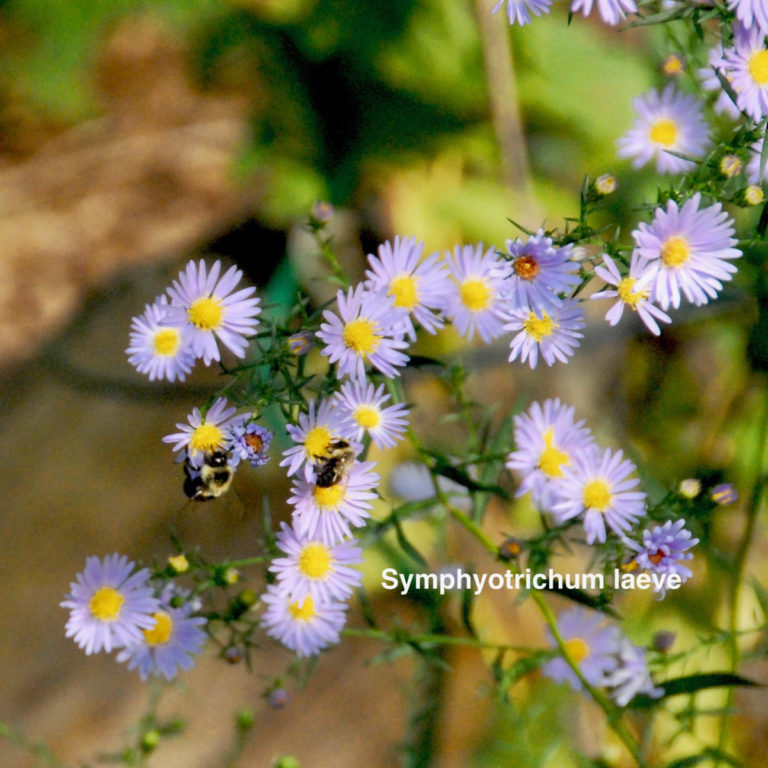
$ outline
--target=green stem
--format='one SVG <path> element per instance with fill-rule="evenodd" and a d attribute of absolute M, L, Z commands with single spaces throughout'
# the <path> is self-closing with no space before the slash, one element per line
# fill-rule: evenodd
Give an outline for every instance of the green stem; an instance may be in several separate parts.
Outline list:
<path fill-rule="evenodd" d="M 38 764 L 42 764 L 54 768 L 70 768 L 67 764 L 58 759 L 46 744 L 32 742 L 26 735 L 19 730 L 0 720 L 0 738 L 6 738 L 11 744 L 35 757 Z"/>
<path fill-rule="evenodd" d="M 562 656 L 574 672 L 585 689 L 606 715 L 609 725 L 630 752 L 639 768 L 645 768 L 646 764 L 641 752 L 639 743 L 621 718 L 621 712 L 604 693 L 593 686 L 586 681 L 577 664 L 569 655 L 559 632 L 554 614 L 542 595 L 533 589 L 530 594 L 548 625 Z M 476 537 L 491 554 L 498 556 L 498 547 L 486 533 L 471 519 L 460 510 L 442 500 L 452 517 Z M 521 573 L 515 564 L 511 563 L 507 567 L 517 574 Z"/>
<path fill-rule="evenodd" d="M 728 640 L 731 671 L 737 672 L 740 658 L 738 641 L 739 629 L 739 609 L 744 583 L 744 576 L 749 552 L 754 536 L 756 522 L 765 480 L 764 475 L 766 438 L 768 434 L 768 388 L 763 386 L 762 412 L 757 423 L 757 439 L 752 471 L 754 482 L 746 511 L 746 521 L 743 533 L 736 552 L 731 591 L 728 628 Z M 718 744 L 718 752 L 723 753 L 727 745 L 730 722 L 730 715 L 734 705 L 735 693 L 733 688 L 729 688 L 721 720 Z M 722 763 L 718 755 L 716 767 Z"/>

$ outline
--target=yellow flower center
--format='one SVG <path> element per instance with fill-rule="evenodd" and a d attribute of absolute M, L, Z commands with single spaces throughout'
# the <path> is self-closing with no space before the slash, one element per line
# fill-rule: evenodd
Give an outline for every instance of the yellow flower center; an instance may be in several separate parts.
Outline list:
<path fill-rule="evenodd" d="M 327 579 L 333 562 L 331 554 L 326 546 L 318 542 L 309 542 L 302 550 L 298 560 L 298 567 L 302 574 L 311 579 Z"/>
<path fill-rule="evenodd" d="M 610 505 L 612 500 L 612 494 L 609 486 L 606 481 L 599 479 L 595 479 L 588 482 L 585 486 L 583 492 L 583 500 L 585 508 L 594 509 L 604 513 Z"/>
<path fill-rule="evenodd" d="M 374 407 L 367 405 L 361 405 L 354 411 L 354 417 L 357 423 L 362 427 L 366 429 L 371 429 L 377 427 L 381 420 L 379 411 Z"/>
<path fill-rule="evenodd" d="M 649 291 L 638 291 L 636 292 L 632 290 L 637 280 L 631 277 L 626 277 L 618 284 L 618 297 L 635 311 L 639 302 L 647 299 L 649 295 Z"/>
<path fill-rule="evenodd" d="M 343 339 L 346 346 L 353 351 L 362 357 L 366 357 L 374 353 L 377 349 L 380 343 L 379 324 L 367 318 L 359 318 L 346 323 L 343 333 Z"/>
<path fill-rule="evenodd" d="M 576 637 L 563 642 L 566 654 L 577 664 L 584 660 L 590 653 L 590 647 L 582 638 Z"/>
<path fill-rule="evenodd" d="M 160 611 L 152 615 L 156 622 L 153 628 L 142 630 L 147 644 L 152 645 L 160 645 L 168 642 L 171 636 L 173 628 L 173 623 L 171 617 L 167 613 Z"/>
<path fill-rule="evenodd" d="M 111 622 L 117 620 L 120 614 L 122 606 L 125 601 L 124 596 L 114 588 L 107 586 L 102 586 L 93 594 L 89 601 L 89 608 L 91 615 L 95 618 L 105 622 Z"/>
<path fill-rule="evenodd" d="M 518 277 L 527 281 L 532 280 L 539 272 L 540 267 L 536 259 L 530 255 L 524 255 L 515 259 L 513 263 L 513 268 Z"/>
<path fill-rule="evenodd" d="M 768 84 L 768 50 L 762 50 L 755 53 L 750 57 L 748 65 L 749 72 L 755 83 L 762 86 Z"/>
<path fill-rule="evenodd" d="M 324 426 L 315 426 L 306 436 L 304 442 L 305 452 L 308 458 L 321 457 L 326 456 L 332 439 L 330 431 Z"/>
<path fill-rule="evenodd" d="M 221 429 L 217 426 L 213 424 L 203 423 L 193 431 L 189 445 L 193 452 L 200 451 L 206 453 L 210 453 L 215 451 L 221 447 L 224 435 Z"/>
<path fill-rule="evenodd" d="M 666 266 L 676 268 L 681 266 L 687 262 L 691 255 L 691 248 L 686 238 L 680 235 L 673 235 L 666 240 L 662 246 L 661 251 L 661 259 Z"/>
<path fill-rule="evenodd" d="M 301 606 L 298 601 L 289 604 L 289 612 L 294 620 L 307 622 L 311 620 L 315 617 L 316 613 L 313 598 L 307 594 Z"/>
<path fill-rule="evenodd" d="M 316 486 L 314 490 L 314 498 L 317 505 L 322 508 L 327 509 L 336 509 L 343 497 L 345 492 L 345 488 L 343 482 L 329 487 L 320 487 Z"/>
<path fill-rule="evenodd" d="M 664 74 L 669 75 L 675 75 L 680 73 L 683 71 L 684 65 L 680 57 L 674 54 L 669 54 L 664 60 L 662 67 Z"/>
<path fill-rule="evenodd" d="M 391 281 L 388 294 L 394 297 L 394 306 L 401 307 L 411 310 L 419 303 L 419 299 L 418 284 L 419 278 L 409 273 L 405 272 L 400 274 Z"/>
<path fill-rule="evenodd" d="M 675 145 L 678 135 L 678 127 L 676 122 L 669 118 L 661 118 L 653 123 L 650 130 L 649 135 L 652 142 L 668 147 Z"/>
<path fill-rule="evenodd" d="M 201 330 L 208 331 L 217 329 L 221 326 L 224 314 L 224 309 L 219 299 L 212 297 L 205 297 L 194 300 L 188 310 L 188 316 L 191 323 Z"/>
<path fill-rule="evenodd" d="M 535 339 L 536 342 L 540 342 L 545 337 L 551 336 L 559 326 L 546 312 L 542 312 L 542 316 L 540 319 L 534 312 L 530 312 L 528 319 L 524 323 L 524 329 L 528 335 Z"/>
<path fill-rule="evenodd" d="M 562 451 L 554 445 L 554 427 L 549 427 L 543 435 L 545 444 L 545 448 L 540 455 L 539 460 L 539 466 L 544 473 L 549 476 L 555 478 L 562 477 L 562 467 L 566 465 L 570 462 L 570 458 L 568 454 Z"/>
<path fill-rule="evenodd" d="M 467 309 L 473 312 L 479 312 L 488 308 L 491 300 L 491 289 L 482 278 L 472 277 L 464 281 L 460 287 L 460 297 L 462 302 Z"/>
<path fill-rule="evenodd" d="M 181 337 L 178 328 L 166 328 L 156 332 L 153 341 L 154 351 L 157 356 L 175 356 L 179 348 L 181 341 Z"/>

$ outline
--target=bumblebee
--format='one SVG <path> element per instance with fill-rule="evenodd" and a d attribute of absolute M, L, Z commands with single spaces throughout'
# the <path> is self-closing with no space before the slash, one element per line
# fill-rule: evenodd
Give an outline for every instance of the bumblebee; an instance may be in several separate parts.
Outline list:
<path fill-rule="evenodd" d="M 316 457 L 315 470 L 316 476 L 315 483 L 317 487 L 328 488 L 339 484 L 345 479 L 355 458 L 355 453 L 348 441 L 341 439 L 332 440 L 326 455 Z"/>
<path fill-rule="evenodd" d="M 185 478 L 183 486 L 184 493 L 191 499 L 198 501 L 205 501 L 217 498 L 225 493 L 230 487 L 234 474 L 234 468 L 228 464 L 229 454 L 223 451 L 216 451 L 205 454 L 203 463 L 199 469 L 193 467 L 187 457 L 184 466 Z"/>

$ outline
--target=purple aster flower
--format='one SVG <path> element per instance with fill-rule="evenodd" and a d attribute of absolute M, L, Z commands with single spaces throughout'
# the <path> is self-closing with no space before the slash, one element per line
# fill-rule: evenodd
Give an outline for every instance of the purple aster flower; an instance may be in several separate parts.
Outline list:
<path fill-rule="evenodd" d="M 455 247 L 453 256 L 445 254 L 452 278 L 444 298 L 443 312 L 452 322 L 459 334 L 471 341 L 476 329 L 484 342 L 489 343 L 503 332 L 503 284 L 509 273 L 510 268 L 507 262 L 500 261 L 492 246 L 484 254 L 482 244 Z"/>
<path fill-rule="evenodd" d="M 337 296 L 338 316 L 329 310 L 323 312 L 324 322 L 316 336 L 326 345 L 322 352 L 333 363 L 338 363 L 338 377 L 346 375 L 361 380 L 365 378 L 365 365 L 369 363 L 388 377 L 400 376 L 398 368 L 407 364 L 408 356 L 401 351 L 409 345 L 402 337 L 405 331 L 404 320 L 407 315 L 404 309 L 395 307 L 393 298 L 383 291 L 373 292 L 367 290 L 363 284 L 349 289 L 346 295 L 339 289 Z"/>
<path fill-rule="evenodd" d="M 637 13 L 637 7 L 634 0 L 596 0 L 598 12 L 603 21 L 608 24 L 615 26 L 622 22 L 626 17 L 626 13 Z M 581 11 L 585 17 L 590 15 L 593 7 L 594 0 L 572 0 L 570 10 L 572 14 Z"/>
<path fill-rule="evenodd" d="M 722 505 L 729 505 L 735 503 L 738 499 L 738 492 L 732 483 L 724 483 L 714 486 L 710 493 L 710 498 L 716 503 Z"/>
<path fill-rule="evenodd" d="M 495 14 L 502 6 L 506 4 L 509 23 L 513 25 L 516 23 L 522 26 L 531 22 L 531 12 L 536 16 L 549 13 L 551 9 L 552 0 L 499 0 L 491 12 Z"/>
<path fill-rule="evenodd" d="M 340 439 L 350 440 L 357 432 L 358 427 L 349 414 L 341 411 L 333 400 L 322 400 L 315 413 L 315 401 L 309 402 L 309 412 L 299 414 L 299 425 L 288 424 L 285 429 L 297 445 L 284 451 L 280 466 L 288 466 L 287 476 L 294 475 L 304 464 L 304 477 L 308 482 L 314 478 L 314 465 L 318 457 L 327 456 L 333 441 Z M 357 444 L 352 446 L 359 452 L 362 447 Z"/>
<path fill-rule="evenodd" d="M 539 352 L 546 365 L 551 366 L 558 360 L 566 364 L 583 335 L 580 331 L 585 325 L 583 310 L 577 300 L 567 299 L 555 308 L 531 310 L 525 309 L 514 310 L 508 313 L 508 321 L 504 326 L 505 330 L 517 332 L 510 342 L 510 363 L 519 357 L 522 363 L 528 362 L 532 370 L 537 367 Z"/>
<path fill-rule="evenodd" d="M 621 319 L 625 306 L 636 312 L 650 332 L 658 336 L 661 332 L 657 321 L 671 323 L 671 318 L 649 300 L 650 294 L 653 288 L 656 272 L 656 268 L 633 254 L 627 276 L 623 277 L 615 263 L 608 254 L 603 254 L 604 266 L 596 266 L 595 273 L 605 281 L 616 288 L 593 293 L 590 298 L 594 299 L 617 298 L 604 317 L 614 327 Z"/>
<path fill-rule="evenodd" d="M 561 301 L 557 294 L 570 292 L 579 282 L 578 265 L 573 259 L 573 249 L 571 244 L 560 248 L 553 247 L 552 239 L 545 236 L 542 229 L 536 235 L 527 239 L 507 240 L 506 245 L 510 260 L 511 272 L 504 285 L 504 296 L 511 304 L 510 309 L 533 309 L 557 307 Z"/>
<path fill-rule="evenodd" d="M 297 356 L 302 356 L 308 354 L 315 345 L 315 335 L 310 331 L 300 331 L 290 336 L 287 343 L 291 353 Z"/>
<path fill-rule="evenodd" d="M 149 374 L 149 380 L 162 379 L 184 381 L 186 374 L 190 372 L 194 364 L 194 357 L 189 349 L 187 327 L 182 324 L 175 326 L 165 323 L 168 312 L 167 298 L 163 296 L 157 299 L 153 305 L 146 305 L 144 314 L 133 318 L 131 323 L 130 344 L 126 351 L 129 363 L 135 367 L 140 373 Z"/>
<path fill-rule="evenodd" d="M 745 28 L 737 26 L 734 31 L 733 46 L 725 49 L 722 60 L 725 75 L 731 83 L 736 96 L 737 106 L 757 123 L 768 115 L 768 49 L 765 38 L 766 33 L 757 27 Z"/>
<path fill-rule="evenodd" d="M 636 695 L 643 694 L 651 698 L 657 698 L 664 694 L 664 689 L 654 686 L 648 668 L 645 649 L 635 645 L 627 637 L 622 637 L 619 650 L 617 654 L 618 666 L 607 674 L 604 680 L 604 684 L 611 689 L 610 694 L 618 706 L 622 707 L 627 705 Z"/>
<path fill-rule="evenodd" d="M 189 424 L 177 423 L 176 425 L 182 432 L 173 433 L 162 438 L 163 442 L 173 444 L 173 452 L 186 451 L 186 456 L 192 466 L 198 469 L 202 466 L 205 455 L 219 451 L 229 451 L 232 444 L 232 437 L 229 431 L 229 427 L 242 417 L 234 417 L 236 408 L 227 406 L 227 400 L 222 397 L 217 399 L 204 416 L 196 406 L 188 417 Z"/>
<path fill-rule="evenodd" d="M 522 478 L 517 497 L 531 491 L 533 503 L 541 510 L 549 512 L 559 499 L 557 481 L 563 477 L 564 468 L 574 465 L 575 457 L 593 448 L 594 438 L 583 420 L 576 422 L 574 418 L 574 408 L 561 403 L 558 399 L 548 399 L 542 405 L 537 402 L 533 403 L 527 412 L 518 414 L 514 421 L 514 433 L 516 449 L 508 455 L 506 466 Z"/>
<path fill-rule="evenodd" d="M 190 343 L 193 354 L 203 359 L 206 365 L 220 357 L 217 339 L 237 357 L 244 357 L 247 346 L 246 337 L 254 335 L 261 309 L 258 298 L 250 298 L 255 291 L 254 286 L 235 291 L 243 273 L 233 265 L 219 280 L 221 262 L 217 260 L 208 272 L 205 262 L 201 260 L 197 266 L 192 260 L 168 290 L 171 301 L 168 317 L 169 324 L 187 324 L 190 329 Z"/>
<path fill-rule="evenodd" d="M 317 604 L 347 599 L 362 582 L 362 573 L 353 566 L 363 563 L 362 550 L 354 541 L 340 543 L 330 546 L 320 541 L 300 537 L 292 528 L 282 523 L 280 532 L 277 536 L 277 546 L 286 556 L 273 559 L 268 569 L 274 573 L 291 598 L 301 600 L 309 593 Z"/>
<path fill-rule="evenodd" d="M 84 571 L 76 576 L 77 581 L 70 584 L 70 593 L 60 606 L 70 609 L 70 617 L 66 625 L 66 636 L 71 637 L 89 655 L 103 650 L 107 651 L 141 641 L 143 629 L 151 628 L 154 623 L 153 614 L 158 608 L 159 603 L 149 583 L 149 570 L 144 569 L 134 572 L 135 564 L 116 553 L 101 560 L 95 556 L 87 557 Z"/>
<path fill-rule="evenodd" d="M 387 295 L 393 297 L 395 307 L 407 310 L 409 314 L 404 317 L 405 332 L 412 341 L 416 341 L 416 333 L 411 315 L 427 331 L 433 335 L 443 324 L 443 320 L 435 311 L 441 307 L 448 280 L 446 267 L 440 260 L 439 251 L 421 261 L 424 242 L 417 243 L 414 237 L 400 239 L 396 237 L 392 246 L 388 241 L 379 246 L 378 257 L 369 254 L 368 262 L 371 269 L 366 272 L 366 287 L 373 291 L 385 291 Z"/>
<path fill-rule="evenodd" d="M 764 36 L 768 35 L 768 6 L 764 0 L 728 0 L 728 9 L 735 10 L 737 19 L 745 29 L 758 28 Z"/>
<path fill-rule="evenodd" d="M 334 401 L 340 412 L 349 416 L 357 425 L 356 439 L 361 441 L 366 431 L 379 448 L 392 448 L 401 439 L 408 425 L 409 409 L 403 404 L 399 403 L 388 406 L 383 405 L 391 399 L 389 394 L 385 394 L 383 383 L 376 388 L 372 382 L 351 382 L 345 383 L 334 397 Z"/>
<path fill-rule="evenodd" d="M 692 161 L 676 156 L 672 152 L 692 157 L 702 157 L 709 143 L 708 128 L 702 114 L 703 103 L 694 96 L 679 92 L 670 82 L 661 93 L 655 90 L 635 99 L 633 103 L 637 116 L 632 128 L 618 140 L 618 157 L 633 157 L 633 168 L 639 168 L 655 158 L 657 172 L 677 174 L 686 172 L 695 166 Z"/>
<path fill-rule="evenodd" d="M 162 605 L 153 615 L 153 627 L 142 630 L 143 637 L 139 642 L 126 646 L 117 656 L 117 662 L 127 662 L 128 669 L 138 669 L 141 680 L 145 680 L 152 676 L 161 676 L 170 681 L 177 675 L 178 671 L 191 668 L 195 663 L 192 655 L 201 652 L 207 634 L 200 628 L 206 624 L 206 619 L 202 617 L 193 617 L 189 615 L 192 607 L 190 605 L 174 608 L 167 603 Z"/>
<path fill-rule="evenodd" d="M 376 462 L 355 462 L 350 468 L 345 482 L 337 483 L 329 487 L 319 487 L 315 483 L 302 480 L 295 481 L 292 490 L 292 495 L 288 500 L 294 507 L 293 524 L 297 534 L 304 539 L 317 540 L 330 546 L 352 537 L 351 527 L 362 527 L 370 516 L 371 500 L 377 496 L 374 490 L 379 482 L 379 475 L 371 471 Z"/>
<path fill-rule="evenodd" d="M 564 466 L 558 489 L 561 499 L 553 507 L 553 512 L 560 522 L 582 515 L 588 544 L 606 541 L 606 524 L 619 536 L 629 529 L 644 512 L 646 493 L 631 490 L 639 483 L 638 478 L 629 476 L 635 471 L 635 466 L 629 459 L 624 459 L 621 451 L 612 452 L 609 448 L 601 454 L 597 448 L 593 448 L 575 457 L 574 466 Z"/>
<path fill-rule="evenodd" d="M 679 575 L 682 584 L 694 574 L 687 568 L 679 563 L 693 558 L 693 554 L 685 551 L 699 542 L 698 538 L 692 538 L 691 533 L 684 528 L 685 520 L 668 521 L 661 525 L 644 531 L 642 545 L 627 540 L 628 545 L 638 553 L 633 562 L 639 567 L 665 576 L 664 584 L 660 587 L 654 586 L 654 591 L 660 593 L 660 599 L 665 598 L 667 577 L 672 574 Z"/>
<path fill-rule="evenodd" d="M 327 646 L 339 641 L 340 632 L 346 621 L 347 604 L 340 602 L 318 603 L 308 593 L 302 601 L 292 598 L 282 584 L 270 584 L 260 599 L 267 606 L 260 623 L 266 630 L 268 635 L 278 640 L 301 657 L 314 655 Z"/>
<path fill-rule="evenodd" d="M 242 417 L 242 420 L 233 422 L 229 429 L 232 440 L 231 450 L 232 454 L 232 462 L 235 466 L 241 461 L 249 461 L 252 467 L 256 468 L 265 464 L 269 459 L 269 448 L 274 435 L 271 431 L 252 421 L 245 421 L 246 417 Z"/>
<path fill-rule="evenodd" d="M 604 685 L 609 674 L 615 670 L 618 665 L 616 655 L 620 651 L 621 633 L 617 626 L 603 624 L 604 617 L 598 613 L 593 613 L 581 608 L 577 608 L 560 614 L 557 623 L 558 631 L 564 642 L 565 650 L 570 658 L 578 667 L 583 677 L 590 685 L 597 686 Z M 566 682 L 575 690 L 580 691 L 583 685 L 565 659 L 560 657 L 550 661 L 542 667 L 542 674 L 558 682 Z M 548 640 L 553 647 L 557 644 L 548 629 Z"/>
<path fill-rule="evenodd" d="M 700 209 L 701 195 L 697 193 L 679 208 L 676 202 L 669 200 L 665 209 L 658 207 L 651 224 L 640 223 L 632 235 L 636 244 L 635 254 L 646 262 L 657 265 L 657 272 L 651 297 L 665 310 L 670 306 L 679 307 L 682 292 L 688 301 L 698 306 L 706 303 L 722 289 L 721 281 L 730 279 L 737 270 L 728 260 L 740 257 L 742 252 L 732 247 L 738 243 L 734 238 L 733 220 L 723 211 L 720 203 Z"/>

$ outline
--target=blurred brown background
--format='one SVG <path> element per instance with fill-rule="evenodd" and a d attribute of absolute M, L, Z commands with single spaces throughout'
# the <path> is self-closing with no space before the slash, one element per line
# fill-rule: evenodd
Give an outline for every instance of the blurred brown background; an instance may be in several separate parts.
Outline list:
<path fill-rule="evenodd" d="M 162 292 L 189 257 L 222 255 L 238 261 L 262 290 L 289 249 L 294 277 L 314 292 L 321 270 L 298 222 L 321 192 L 341 201 L 335 243 L 354 270 L 380 239 L 407 232 L 429 240 L 428 249 L 449 248 L 459 237 L 503 241 L 510 210 L 523 211 L 532 227 L 580 183 L 580 161 L 559 162 L 569 140 L 547 130 L 559 120 L 536 111 L 537 83 L 528 83 L 529 115 L 534 116 L 536 202 L 502 179 L 484 92 L 460 104 L 452 54 L 460 65 L 464 49 L 458 43 L 426 73 L 418 95 L 439 125 L 470 126 L 454 141 L 420 154 L 422 147 L 403 149 L 392 136 L 369 138 L 379 149 L 392 139 L 395 171 L 378 158 L 356 176 L 340 161 L 331 195 L 308 170 L 311 138 L 296 139 L 282 104 L 249 70 L 250 62 L 237 51 L 210 83 L 191 64 L 194 37 L 141 4 L 124 3 L 88 49 L 87 105 L 66 114 L 28 98 L 22 72 L 5 71 L 0 116 L 0 452 L 3 534 L 0 544 L 0 716 L 72 766 L 130 741 L 130 727 L 147 705 L 149 688 L 107 655 L 87 658 L 64 634 L 65 612 L 57 606 L 88 555 L 117 551 L 148 562 L 170 556 L 169 525 L 191 546 L 201 545 L 209 559 L 247 557 L 260 545 L 261 495 L 267 493 L 279 518 L 288 486 L 276 470 L 236 480 L 236 493 L 209 505 L 188 506 L 181 492 L 181 473 L 159 439 L 219 384 L 214 372 L 198 372 L 182 386 L 149 385 L 125 360 L 130 319 Z M 233 711 L 252 706 L 258 719 L 238 766 L 267 766 L 277 754 L 295 754 L 305 767 L 398 766 L 414 702 L 413 664 L 407 659 L 370 666 L 381 645 L 355 639 L 325 654 L 308 686 L 283 710 L 270 710 L 260 696 L 266 684 L 292 657 L 269 640 L 254 657 L 253 671 L 225 664 L 210 651 L 162 699 L 161 712 L 188 718 L 185 738 L 165 741 L 152 766 L 223 767 L 234 739 Z M 729 465 L 736 450 L 723 425 L 749 410 L 737 393 L 753 391 L 743 367 L 728 362 L 741 341 L 727 338 L 718 348 L 700 328 L 671 334 L 664 343 L 635 339 L 631 330 L 608 334 L 597 312 L 585 352 L 565 368 L 510 371 L 503 345 L 468 357 L 476 372 L 469 384 L 480 397 L 493 390 L 502 411 L 521 397 L 563 396 L 610 441 L 625 439 L 671 483 L 678 469 L 664 466 L 663 452 L 689 458 L 688 468 Z M 446 767 L 516 765 L 523 740 L 536 741 L 512 715 L 503 720 L 490 699 L 488 671 L 478 653 L 454 649 L 445 656 L 452 669 L 430 693 L 445 701 L 434 727 L 435 765 Z M 675 372 L 675 359 L 693 372 L 686 403 L 696 402 L 673 447 L 661 432 L 629 433 L 653 417 L 656 393 Z M 520 611 L 501 595 L 486 598 L 479 607 L 487 627 L 519 644 L 544 642 L 540 620 L 526 607 Z M 595 753 L 605 736 L 591 708 L 578 708 L 574 696 L 556 688 L 561 704 L 542 699 L 572 743 Z M 282 30 L 286 51 L 295 40 L 281 26 L 312 3 L 240 2 L 198 4 Z M 764 696 L 748 692 L 738 699 L 743 751 L 759 759 L 766 716 Z M 38 17 L 14 15 L 19 3 L 1 3 L 0 42 L 18 50 L 44 26 Z M 445 407 L 445 396 L 415 374 L 406 383 L 410 396 L 424 407 L 415 418 L 434 440 L 441 435 L 429 413 Z M 260 114 L 286 121 L 273 140 L 294 165 L 250 158 Z M 0 767 L 56 765 L 0 740 Z M 482 570 L 497 567 L 455 533 L 448 552 Z M 400 51 L 383 70 L 412 97 L 407 69 L 415 63 Z M 396 596 L 374 595 L 376 611 L 408 621 L 410 605 Z M 718 578 L 702 567 L 691 613 L 709 599 L 707 585 Z M 492 510 L 487 530 L 507 533 L 515 524 L 501 508 Z M 570 766 L 567 747 L 560 743 L 547 765 Z M 438 51 L 446 46 L 434 34 L 413 47 Z M 545 718 L 529 700 L 527 718 L 546 731 Z M 654 627 L 673 620 L 674 609 L 654 613 Z M 592 162 L 612 154 L 601 145 L 587 150 Z M 768 555 L 763 535 L 755 544 L 755 562 Z M 482 72 L 480 45 L 473 36 L 475 71 Z M 736 539 L 736 523 L 719 533 L 725 543 Z M 337 146 L 329 140 L 328 157 L 314 158 L 319 173 Z M 438 16 L 438 34 L 449 35 L 449 17 Z M 482 754 L 493 739 L 504 743 L 490 758 Z M 641 602 L 634 623 L 641 626 L 650 608 Z M 364 66 L 351 53 L 345 61 L 351 70 Z M 755 662 L 749 673 L 765 677 L 765 666 Z M 57 72 L 48 50 L 46 78 Z M 391 114 L 417 119 L 401 105 Z M 341 147 L 349 137 L 329 131 Z M 628 37 L 627 49 L 643 47 Z M 496 230 L 483 229 L 492 216 Z"/>

